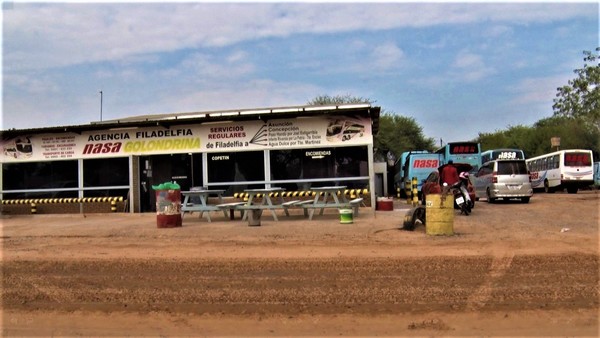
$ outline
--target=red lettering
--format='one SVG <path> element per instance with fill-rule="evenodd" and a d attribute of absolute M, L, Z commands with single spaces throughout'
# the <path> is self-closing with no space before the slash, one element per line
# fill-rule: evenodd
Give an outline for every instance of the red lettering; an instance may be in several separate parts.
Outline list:
<path fill-rule="evenodd" d="M 437 168 L 438 166 L 438 160 L 428 160 L 418 159 L 420 160 L 415 160 L 413 163 L 413 168 Z"/>
<path fill-rule="evenodd" d="M 117 153 L 120 151 L 122 144 L 121 142 L 117 142 L 113 143 L 109 142 L 108 143 L 86 144 L 84 147 L 82 154 L 86 155 L 88 154 L 111 153 Z"/>

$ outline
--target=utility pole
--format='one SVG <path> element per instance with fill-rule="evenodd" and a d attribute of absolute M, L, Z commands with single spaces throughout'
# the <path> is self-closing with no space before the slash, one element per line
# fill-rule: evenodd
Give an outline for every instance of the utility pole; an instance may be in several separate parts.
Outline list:
<path fill-rule="evenodd" d="M 103 91 L 101 90 L 99 91 L 100 95 L 100 121 L 102 121 L 102 113 L 103 97 Z"/>

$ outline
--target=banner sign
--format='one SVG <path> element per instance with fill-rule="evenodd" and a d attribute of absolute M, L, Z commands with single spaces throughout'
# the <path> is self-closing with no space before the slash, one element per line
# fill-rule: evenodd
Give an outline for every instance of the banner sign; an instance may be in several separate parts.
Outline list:
<path fill-rule="evenodd" d="M 201 152 L 243 151 L 255 150 L 305 148 L 331 146 L 366 145 L 373 143 L 370 119 L 365 117 L 337 116 L 335 117 L 323 117 L 273 120 L 264 122 L 259 120 L 173 126 L 169 129 L 163 127 L 119 129 L 115 130 L 88 131 L 80 133 L 40 134 L 22 136 L 2 142 L 2 162 L 8 163 L 15 162 L 112 157 L 135 155 L 170 154 L 174 153 Z"/>

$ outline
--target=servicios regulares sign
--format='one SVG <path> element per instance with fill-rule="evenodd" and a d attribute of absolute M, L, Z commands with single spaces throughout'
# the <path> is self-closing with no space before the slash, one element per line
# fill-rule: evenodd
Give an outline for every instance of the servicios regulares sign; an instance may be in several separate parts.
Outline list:
<path fill-rule="evenodd" d="M 261 121 L 241 121 L 217 124 L 173 126 L 169 129 L 162 127 L 109 130 L 77 133 L 59 133 L 26 135 L 2 142 L 2 162 L 16 162 L 89 158 L 114 157 L 136 155 L 167 154 L 191 152 L 211 152 L 303 148 L 330 146 L 365 145 L 373 143 L 370 119 L 362 117 L 338 116 L 334 117 L 323 117 Z"/>

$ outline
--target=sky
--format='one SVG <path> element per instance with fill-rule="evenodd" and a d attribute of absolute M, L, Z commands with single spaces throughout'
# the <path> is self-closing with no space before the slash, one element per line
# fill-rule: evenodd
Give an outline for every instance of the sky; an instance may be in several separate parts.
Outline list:
<path fill-rule="evenodd" d="M 482 133 L 491 133 L 519 125 L 530 126 L 539 120 L 552 116 L 556 89 L 575 77 L 573 70 L 583 67 L 583 50 L 593 51 L 599 45 L 599 6 L 597 2 L 502 2 L 498 3 L 458 2 L 413 3 L 403 2 L 178 2 L 106 2 L 90 3 L 22 2 L 2 2 L 2 106 L 0 129 L 22 129 L 83 124 L 138 115 L 245 109 L 304 105 L 318 96 L 351 96 L 369 99 L 386 113 L 412 117 L 423 129 L 424 135 L 444 142 L 470 140 Z"/>

